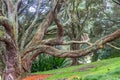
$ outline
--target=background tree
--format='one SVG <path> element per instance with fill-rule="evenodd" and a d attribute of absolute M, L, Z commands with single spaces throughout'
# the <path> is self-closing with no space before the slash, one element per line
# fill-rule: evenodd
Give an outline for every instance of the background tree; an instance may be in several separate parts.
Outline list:
<path fill-rule="evenodd" d="M 97 35 L 100 35 L 98 36 L 94 35 L 94 33 L 99 32 L 98 29 L 99 31 L 99 27 L 97 30 L 97 27 L 94 27 L 92 30 L 93 33 L 91 35 L 92 39 L 94 40 L 95 37 L 96 39 L 105 35 L 107 35 L 114 31 L 115 30 L 120 28 L 119 24 L 120 24 L 118 16 L 119 18 L 120 16 L 119 17 L 120 10 L 118 10 L 120 7 L 119 5 L 114 3 L 113 1 L 109 0 L 105 1 L 104 2 L 104 8 L 103 12 L 105 16 L 105 18 L 104 16 L 101 20 L 101 17 L 98 24 L 94 24 L 97 25 L 101 25 L 101 33 Z M 102 59 L 115 57 L 119 57 L 119 51 L 120 49 L 116 47 L 113 47 L 112 45 L 120 47 L 119 46 L 119 41 L 120 39 L 114 41 L 110 44 L 112 44 L 111 46 L 109 45 L 105 46 L 104 49 L 100 50 L 101 51 L 96 51 L 97 55 L 96 53 L 93 57 L 93 62 L 95 59 L 95 61 L 99 59 Z M 117 45 L 116 43 L 117 41 Z"/>

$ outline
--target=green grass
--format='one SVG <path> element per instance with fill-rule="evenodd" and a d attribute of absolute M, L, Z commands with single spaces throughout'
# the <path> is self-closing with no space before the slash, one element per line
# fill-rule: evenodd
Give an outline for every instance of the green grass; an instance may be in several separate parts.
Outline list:
<path fill-rule="evenodd" d="M 76 66 L 69 67 L 60 69 L 53 70 L 42 72 L 38 72 L 34 74 L 52 74 L 54 75 L 50 77 L 46 80 L 60 80 L 67 79 L 74 76 L 77 76 L 82 79 L 71 79 L 74 80 L 120 80 L 120 58 L 112 58 L 114 59 L 109 59 L 95 62 L 87 64 Z"/>

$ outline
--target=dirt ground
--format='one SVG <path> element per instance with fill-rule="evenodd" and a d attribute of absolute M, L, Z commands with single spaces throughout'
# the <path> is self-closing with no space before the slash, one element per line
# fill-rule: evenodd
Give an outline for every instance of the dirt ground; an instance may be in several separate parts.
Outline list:
<path fill-rule="evenodd" d="M 21 79 L 24 80 L 44 80 L 52 75 L 50 74 L 41 74 L 37 75 L 32 75 L 25 77 L 27 78 Z"/>

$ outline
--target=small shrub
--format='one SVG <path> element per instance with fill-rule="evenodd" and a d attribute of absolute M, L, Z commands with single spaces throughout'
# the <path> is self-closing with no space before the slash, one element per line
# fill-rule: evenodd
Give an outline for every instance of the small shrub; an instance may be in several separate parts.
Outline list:
<path fill-rule="evenodd" d="M 65 58 L 58 58 L 44 54 L 42 54 L 38 57 L 37 58 L 34 62 L 33 62 L 31 70 L 31 72 L 45 71 L 49 70 L 61 68 L 69 65 L 68 60 L 67 62 Z"/>

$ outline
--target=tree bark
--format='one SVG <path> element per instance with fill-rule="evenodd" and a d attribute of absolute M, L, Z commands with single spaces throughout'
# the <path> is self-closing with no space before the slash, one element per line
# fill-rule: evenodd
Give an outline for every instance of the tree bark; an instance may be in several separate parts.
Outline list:
<path fill-rule="evenodd" d="M 5 62 L 6 65 L 5 68 L 3 75 L 3 80 L 18 80 L 18 79 L 21 74 L 21 70 L 19 66 L 20 65 L 19 62 L 19 58 L 17 50 L 15 49 L 16 48 L 10 45 L 8 46 L 7 47 L 7 51 L 6 52 L 7 56 L 7 60 Z"/>
<path fill-rule="evenodd" d="M 79 58 L 72 58 L 72 65 L 71 63 L 72 66 L 77 65 L 79 64 L 78 59 Z M 79 44 L 72 44 L 71 46 L 71 50 L 78 50 L 79 48 Z"/>

